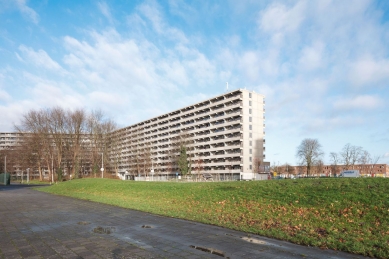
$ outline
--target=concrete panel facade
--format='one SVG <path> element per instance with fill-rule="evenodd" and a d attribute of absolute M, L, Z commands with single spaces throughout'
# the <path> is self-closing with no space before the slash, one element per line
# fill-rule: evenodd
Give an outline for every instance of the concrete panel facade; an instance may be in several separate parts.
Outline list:
<path fill-rule="evenodd" d="M 230 174 L 237 180 L 242 173 L 252 173 L 254 161 L 263 161 L 265 157 L 265 107 L 264 95 L 243 89 L 239 89 L 212 98 L 141 122 L 118 130 L 112 133 L 118 144 L 111 154 L 111 160 L 119 157 L 119 172 L 141 176 L 150 174 L 152 168 L 157 175 L 170 175 L 178 172 L 178 168 L 172 161 L 179 154 L 173 152 L 178 136 L 185 134 L 187 139 L 188 154 L 192 165 L 192 171 L 217 175 Z M 139 158 L 143 159 L 141 171 Z M 150 161 L 146 163 L 146 154 Z"/>

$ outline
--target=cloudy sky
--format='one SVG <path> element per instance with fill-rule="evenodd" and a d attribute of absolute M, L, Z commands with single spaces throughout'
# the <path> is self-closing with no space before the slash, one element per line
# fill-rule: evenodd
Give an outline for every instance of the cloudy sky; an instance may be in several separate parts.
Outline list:
<path fill-rule="evenodd" d="M 368 0 L 342 1 L 333 0 L 269 1 L 236 0 L 195 1 L 171 0 L 167 1 L 139 0 L 108 1 L 0 0 L 0 131 L 13 131 L 22 114 L 29 110 L 57 106 L 72 109 L 81 107 L 87 110 L 101 109 L 123 127 L 223 93 L 227 81 L 230 89 L 246 88 L 266 95 L 266 157 L 272 163 L 296 163 L 296 148 L 304 138 L 317 138 L 325 151 L 325 162 L 329 162 L 329 152 L 339 152 L 346 143 L 362 147 L 375 156 L 381 156 L 380 163 L 389 163 L 389 2 Z"/>

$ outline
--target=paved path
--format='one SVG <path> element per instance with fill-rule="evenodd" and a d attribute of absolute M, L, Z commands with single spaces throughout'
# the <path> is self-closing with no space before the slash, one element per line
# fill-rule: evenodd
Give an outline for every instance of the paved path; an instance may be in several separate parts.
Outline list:
<path fill-rule="evenodd" d="M 52 195 L 33 190 L 28 186 L 0 186 L 0 258 L 135 258 L 270 258 L 274 259 L 281 258 L 365 258 L 340 252 L 296 245 L 290 243 L 267 238 L 194 222 L 159 216 L 137 211 L 86 201 L 71 198 Z"/>

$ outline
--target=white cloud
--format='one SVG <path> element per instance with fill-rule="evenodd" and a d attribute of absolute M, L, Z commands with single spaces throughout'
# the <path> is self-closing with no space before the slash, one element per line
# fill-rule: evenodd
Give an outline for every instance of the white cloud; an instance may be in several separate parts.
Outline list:
<path fill-rule="evenodd" d="M 351 98 L 346 98 L 338 99 L 334 104 L 334 108 L 337 110 L 372 110 L 378 108 L 382 106 L 383 102 L 380 97 L 369 95 L 362 95 Z"/>
<path fill-rule="evenodd" d="M 83 107 L 85 103 L 85 99 L 82 94 L 82 93 L 75 91 L 79 89 L 73 89 L 61 80 L 55 81 L 47 79 L 28 73 L 23 73 L 23 77 L 27 79 L 28 85 L 26 85 L 25 90 L 31 98 L 31 100 L 35 103 L 34 107 L 48 107 L 59 106 L 71 109 L 79 107 Z"/>
<path fill-rule="evenodd" d="M 355 85 L 359 86 L 368 85 L 373 85 L 384 82 L 389 82 L 389 59 L 385 59 L 375 60 L 370 57 L 366 57 L 358 60 L 352 63 L 349 74 L 350 81 Z"/>
<path fill-rule="evenodd" d="M 0 102 L 8 102 L 13 99 L 12 98 L 6 91 L 5 91 L 1 89 L 0 90 Z"/>
<path fill-rule="evenodd" d="M 99 9 L 101 12 L 111 24 L 113 24 L 113 20 L 114 21 L 109 7 L 106 2 L 98 2 L 97 5 Z"/>
<path fill-rule="evenodd" d="M 358 128 L 366 123 L 366 119 L 362 117 L 354 116 L 335 116 L 337 117 L 329 118 L 320 117 L 314 118 L 309 119 L 311 120 L 305 121 L 303 128 L 305 132 L 302 133 L 304 133 L 308 132 L 318 134 L 316 133 L 324 132 L 332 130 L 337 130 L 341 128 L 351 128 L 353 127 Z"/>
<path fill-rule="evenodd" d="M 276 3 L 272 4 L 260 13 L 260 17 L 258 22 L 260 28 L 264 31 L 269 33 L 290 32 L 297 30 L 304 19 L 305 1 L 300 1 L 290 9 L 285 4 Z"/>
<path fill-rule="evenodd" d="M 299 60 L 299 66 L 305 70 L 314 70 L 321 67 L 325 66 L 324 62 L 323 61 L 323 57 L 324 46 L 323 42 L 316 42 L 309 46 L 305 47 L 301 52 L 301 56 Z"/>
<path fill-rule="evenodd" d="M 166 79 L 170 81 L 170 80 L 174 83 L 181 86 L 186 86 L 188 85 L 190 81 L 186 71 L 185 67 L 182 63 L 177 60 L 174 60 L 170 61 L 162 62 L 159 67 L 162 70 L 166 72 Z"/>
<path fill-rule="evenodd" d="M 163 30 L 164 24 L 165 23 L 163 19 L 162 14 L 158 9 L 159 9 L 159 5 L 154 1 L 149 1 L 140 5 L 138 8 L 141 14 L 147 18 L 152 24 L 155 31 L 160 34 L 164 32 Z"/>
<path fill-rule="evenodd" d="M 133 86 L 140 85 L 148 85 L 153 82 L 155 77 L 154 70 L 154 64 L 143 55 L 148 53 L 147 50 L 142 50 L 140 46 L 131 39 L 122 39 L 116 32 L 111 30 L 101 34 L 92 31 L 92 43 L 85 42 L 81 42 L 74 38 L 67 36 L 64 39 L 65 45 L 69 52 L 64 58 L 64 61 L 72 72 L 78 74 L 82 79 L 94 84 L 94 87 L 103 87 L 108 82 L 113 83 L 115 87 Z"/>
<path fill-rule="evenodd" d="M 239 66 L 242 72 L 244 72 L 247 78 L 251 81 L 255 81 L 258 79 L 259 75 L 259 61 L 257 53 L 256 53 L 252 51 L 248 51 L 248 52 L 242 54 L 242 56 L 240 59 Z"/>
<path fill-rule="evenodd" d="M 125 93 L 124 95 L 119 93 L 113 92 L 107 92 L 96 91 L 92 92 L 88 95 L 92 102 L 100 105 L 104 108 L 107 104 L 110 107 L 120 105 L 126 102 L 125 97 Z"/>
<path fill-rule="evenodd" d="M 49 70 L 56 71 L 63 73 L 65 72 L 60 65 L 49 56 L 45 51 L 41 49 L 37 51 L 35 51 L 31 48 L 27 47 L 23 45 L 20 45 L 19 48 L 25 58 L 27 62 L 31 62 L 34 65 L 45 68 Z"/>
<path fill-rule="evenodd" d="M 24 100 L 22 101 L 10 103 L 5 106 L 0 105 L 0 115 L 1 113 L 0 127 L 2 132 L 11 132 L 15 131 L 14 126 L 14 125 L 19 123 L 20 118 L 22 118 L 22 114 L 23 114 L 28 110 L 34 108 L 34 104 L 32 101 L 28 100 Z"/>
<path fill-rule="evenodd" d="M 170 10 L 171 13 L 180 17 L 188 22 L 190 22 L 194 19 L 198 19 L 198 16 L 195 8 L 194 8 L 190 5 L 186 3 L 182 0 L 170 0 L 168 1 Z"/>
<path fill-rule="evenodd" d="M 384 155 L 384 157 L 389 157 L 389 152 L 386 152 Z"/>
<path fill-rule="evenodd" d="M 39 21 L 39 15 L 31 8 L 27 6 L 26 1 L 27 0 L 16 0 L 15 3 L 17 7 L 23 15 L 30 19 L 33 23 L 37 24 Z"/>
<path fill-rule="evenodd" d="M 148 20 L 151 22 L 152 27 L 157 34 L 163 35 L 163 38 L 176 41 L 178 46 L 180 44 L 185 44 L 189 43 L 189 41 L 184 33 L 176 28 L 168 25 L 165 21 L 163 14 L 160 9 L 162 9 L 157 2 L 153 1 L 147 1 L 138 7 L 139 12 Z M 137 19 L 141 18 L 138 15 Z"/>
<path fill-rule="evenodd" d="M 95 88 L 105 88 L 108 84 L 116 89 L 130 89 L 136 93 L 140 93 L 143 88 L 152 88 L 157 98 L 159 91 L 166 90 L 176 90 L 178 85 L 183 89 L 190 83 L 205 86 L 212 83 L 217 73 L 215 66 L 203 53 L 194 48 L 189 47 L 184 44 L 179 44 L 173 49 L 166 49 L 157 46 L 146 40 L 136 40 L 132 38 L 123 38 L 116 30 L 112 29 L 99 33 L 95 31 L 90 32 L 91 41 L 80 41 L 67 35 L 64 39 L 64 44 L 69 53 L 64 56 L 64 63 L 69 67 L 69 71 L 76 74 L 78 78 L 90 83 Z"/>

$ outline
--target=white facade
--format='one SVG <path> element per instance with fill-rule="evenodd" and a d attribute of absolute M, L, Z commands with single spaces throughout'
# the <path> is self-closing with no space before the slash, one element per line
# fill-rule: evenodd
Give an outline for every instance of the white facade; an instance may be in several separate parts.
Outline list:
<path fill-rule="evenodd" d="M 13 133 L 9 132 L 5 133 L 0 132 L 0 150 L 3 150 L 12 148 L 16 146 L 17 144 L 17 142 L 21 136 L 21 134 L 19 133 Z"/>
<path fill-rule="evenodd" d="M 111 160 L 118 160 L 119 173 L 136 176 L 149 176 L 152 168 L 155 175 L 174 175 L 179 172 L 177 166 L 172 161 L 179 153 L 171 154 L 177 137 L 184 133 L 188 136 L 188 154 L 191 161 L 192 173 L 211 174 L 215 176 L 232 175 L 235 180 L 254 171 L 256 161 L 263 162 L 265 155 L 265 108 L 265 101 L 263 95 L 243 89 L 239 89 L 159 116 L 118 130 L 112 133 L 117 138 L 117 143 L 111 155 Z M 151 161 L 146 164 L 145 153 L 147 153 Z M 144 159 L 141 166 L 138 159 L 141 155 Z"/>

